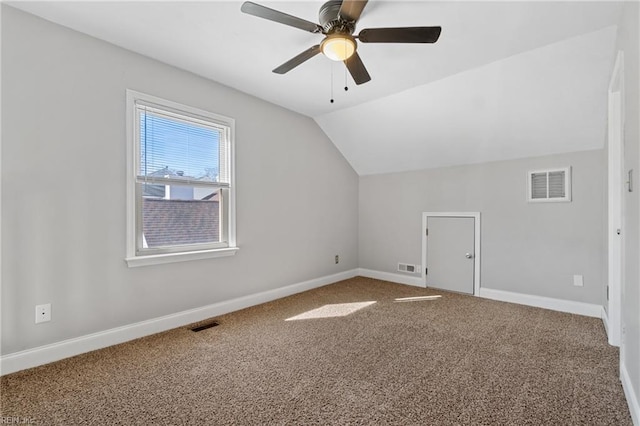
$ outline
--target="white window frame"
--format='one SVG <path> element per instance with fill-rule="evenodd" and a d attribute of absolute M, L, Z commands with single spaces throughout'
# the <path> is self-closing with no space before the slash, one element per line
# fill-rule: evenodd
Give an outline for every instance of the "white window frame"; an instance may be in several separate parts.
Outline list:
<path fill-rule="evenodd" d="M 535 170 L 527 172 L 527 201 L 530 203 L 538 203 L 561 202 L 571 202 L 571 198 L 572 190 L 571 185 L 572 181 L 571 172 L 571 167 L 562 167 L 558 168 L 539 170 Z M 565 197 L 561 197 L 549 198 L 548 195 L 548 174 L 552 172 L 564 172 Z M 532 174 L 547 173 L 547 198 L 532 198 Z"/>
<path fill-rule="evenodd" d="M 239 249 L 236 245 L 235 164 L 235 120 L 224 116 L 132 90 L 126 90 L 127 170 L 127 210 L 126 231 L 127 243 L 125 260 L 130 267 L 231 256 L 235 254 Z M 142 207 L 138 200 L 136 192 L 139 158 L 139 130 L 137 120 L 136 105 L 140 103 L 146 105 L 190 117 L 196 117 L 226 129 L 224 133 L 229 145 L 229 186 L 223 189 L 226 193 L 222 205 L 221 214 L 220 231 L 226 242 L 207 245 L 200 248 L 196 246 L 174 246 L 165 250 L 150 250 L 142 251 L 139 246 L 142 242 L 141 215 L 140 211 Z"/>

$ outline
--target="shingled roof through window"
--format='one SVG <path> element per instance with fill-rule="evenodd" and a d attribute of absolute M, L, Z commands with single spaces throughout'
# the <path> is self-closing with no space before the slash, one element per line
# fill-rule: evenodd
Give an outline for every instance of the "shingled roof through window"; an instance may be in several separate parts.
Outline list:
<path fill-rule="evenodd" d="M 144 198 L 143 203 L 143 232 L 149 248 L 155 247 L 186 244 L 206 243 L 219 241 L 219 202 L 215 200 L 180 200 L 148 199 Z"/>

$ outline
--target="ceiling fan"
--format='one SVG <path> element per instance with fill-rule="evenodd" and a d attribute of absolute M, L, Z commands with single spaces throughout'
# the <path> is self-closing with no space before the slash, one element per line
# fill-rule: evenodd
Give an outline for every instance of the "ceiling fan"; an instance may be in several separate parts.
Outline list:
<path fill-rule="evenodd" d="M 389 28 L 374 28 L 361 30 L 358 35 L 353 35 L 357 23 L 368 0 L 332 0 L 325 3 L 319 10 L 320 25 L 249 1 L 244 2 L 241 7 L 242 12 L 255 16 L 287 25 L 313 33 L 321 34 L 325 37 L 321 43 L 313 46 L 274 69 L 273 73 L 284 74 L 320 53 L 335 61 L 343 61 L 356 84 L 362 84 L 372 80 L 357 51 L 357 44 L 356 39 L 363 43 L 435 43 L 439 38 L 441 31 L 441 27 L 411 27 Z"/>

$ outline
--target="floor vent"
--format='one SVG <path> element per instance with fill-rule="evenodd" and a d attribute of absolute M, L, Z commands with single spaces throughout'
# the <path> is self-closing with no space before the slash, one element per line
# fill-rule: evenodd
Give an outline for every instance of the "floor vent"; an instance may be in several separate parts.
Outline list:
<path fill-rule="evenodd" d="M 209 323 L 195 327 L 191 329 L 193 332 L 197 332 L 214 327 L 219 325 L 220 324 L 214 321 Z"/>

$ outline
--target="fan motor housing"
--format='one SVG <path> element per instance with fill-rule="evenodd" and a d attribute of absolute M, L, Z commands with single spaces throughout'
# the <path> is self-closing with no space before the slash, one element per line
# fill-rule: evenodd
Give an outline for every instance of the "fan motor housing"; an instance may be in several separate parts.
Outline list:
<path fill-rule="evenodd" d="M 339 12 L 342 5 L 342 0 L 330 0 L 321 7 L 319 13 L 319 20 L 320 24 L 323 28 L 325 34 L 340 33 L 352 34 L 355 29 L 355 22 L 349 22 L 339 18 Z"/>

